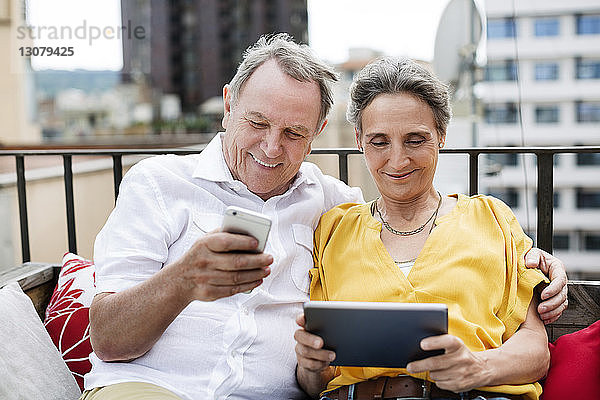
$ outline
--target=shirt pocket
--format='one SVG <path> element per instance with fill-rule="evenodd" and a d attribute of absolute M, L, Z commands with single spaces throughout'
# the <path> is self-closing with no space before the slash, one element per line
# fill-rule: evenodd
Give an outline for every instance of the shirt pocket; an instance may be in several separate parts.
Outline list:
<path fill-rule="evenodd" d="M 219 214 L 209 213 L 200 213 L 194 212 L 191 217 L 192 220 L 189 226 L 187 234 L 187 248 L 190 248 L 195 242 L 197 240 L 206 234 L 215 230 L 221 227 L 223 216 Z"/>
<path fill-rule="evenodd" d="M 309 271 L 313 266 L 313 259 L 312 255 L 313 245 L 313 231 L 311 227 L 300 224 L 292 224 L 292 229 L 295 246 L 294 250 L 295 254 L 294 260 L 291 267 L 291 271 L 292 279 L 296 287 L 304 293 L 308 293 L 310 281 Z"/>

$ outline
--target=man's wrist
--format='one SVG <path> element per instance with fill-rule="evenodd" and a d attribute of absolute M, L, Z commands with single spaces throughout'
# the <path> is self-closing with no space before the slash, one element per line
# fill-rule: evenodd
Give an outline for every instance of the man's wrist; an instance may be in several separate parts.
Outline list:
<path fill-rule="evenodd" d="M 164 267 L 157 274 L 153 275 L 160 280 L 160 287 L 169 292 L 167 296 L 173 299 L 174 303 L 182 305 L 182 311 L 193 299 L 194 286 L 190 282 L 185 279 L 185 274 L 180 269 L 182 261 L 178 260 Z"/>

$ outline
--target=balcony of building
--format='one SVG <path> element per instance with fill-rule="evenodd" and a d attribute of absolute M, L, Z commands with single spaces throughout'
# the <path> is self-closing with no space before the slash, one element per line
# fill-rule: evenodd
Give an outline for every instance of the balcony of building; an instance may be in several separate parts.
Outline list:
<path fill-rule="evenodd" d="M 31 261 L 57 263 L 64 252 L 69 251 L 91 258 L 94 238 L 104 223 L 114 204 L 122 177 L 129 167 L 144 157 L 168 153 L 180 155 L 201 152 L 203 145 L 172 148 L 117 148 L 0 150 L 0 161 L 6 171 L 11 163 L 14 171 L 0 175 L 0 196 L 6 215 L 2 240 L 4 253 L 11 252 L 5 248 L 12 246 L 12 254 L 5 255 L 0 269 Z M 533 191 L 526 209 L 523 198 L 513 206 L 518 219 L 534 239 L 537 246 L 552 253 L 555 240 L 554 233 L 564 231 L 566 217 L 571 225 L 576 217 L 581 223 L 580 231 L 599 232 L 600 209 L 574 210 L 564 196 L 564 187 L 569 182 L 576 186 L 577 179 L 583 179 L 582 170 L 573 175 L 572 162 L 566 163 L 565 171 L 554 169 L 553 159 L 600 155 L 600 146 L 577 146 L 573 147 L 485 148 L 454 148 L 441 150 L 442 156 L 457 155 L 464 157 L 468 166 L 467 187 L 470 194 L 478 193 L 481 187 L 491 191 L 495 187 L 494 180 L 512 180 L 517 183 L 521 177 L 518 165 L 508 166 L 499 173 L 490 170 L 489 155 L 527 155 L 530 172 L 527 184 Z M 329 173 L 347 183 L 358 185 L 353 175 L 360 174 L 361 160 L 359 150 L 347 148 L 313 149 L 310 157 Z M 584 254 L 591 266 L 581 270 L 570 270 L 575 277 L 600 278 L 600 252 L 589 251 Z M 561 247 L 558 254 L 564 256 L 568 269 L 570 257 Z M 556 193 L 560 193 L 560 207 L 555 209 Z M 369 193 L 373 188 L 362 188 Z"/>

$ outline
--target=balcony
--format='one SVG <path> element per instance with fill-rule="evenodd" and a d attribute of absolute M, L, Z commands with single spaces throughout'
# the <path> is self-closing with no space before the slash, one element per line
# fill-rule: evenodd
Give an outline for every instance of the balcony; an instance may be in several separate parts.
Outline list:
<path fill-rule="evenodd" d="M 115 200 L 118 195 L 119 186 L 124 172 L 124 158 L 126 164 L 132 164 L 143 157 L 167 153 L 182 155 L 200 152 L 202 148 L 178 148 L 144 149 L 140 148 L 128 149 L 113 149 L 24 150 L 0 150 L 0 158 L 8 157 L 14 159 L 16 170 L 16 186 L 18 203 L 21 259 L 23 263 L 31 261 L 30 236 L 30 224 L 34 229 L 41 221 L 36 220 L 30 221 L 32 210 L 28 210 L 26 188 L 28 183 L 25 172 L 25 160 L 36 159 L 50 156 L 62 158 L 62 176 L 65 200 L 64 209 L 43 210 L 45 214 L 60 214 L 64 212 L 67 229 L 67 248 L 70 252 L 77 253 L 77 225 L 75 215 L 75 194 L 73 186 L 73 157 L 104 157 L 104 164 L 108 163 L 112 172 L 112 184 Z M 478 193 L 479 179 L 479 154 L 533 154 L 537 160 L 535 164 L 538 194 L 536 220 L 537 220 L 536 245 L 548 252 L 552 252 L 554 218 L 553 213 L 553 156 L 557 154 L 570 153 L 574 154 L 591 153 L 600 153 L 600 146 L 579 146 L 575 147 L 530 147 L 522 148 L 512 147 L 466 148 L 442 149 L 439 153 L 468 155 L 469 164 L 468 193 L 473 194 Z M 361 154 L 356 149 L 344 148 L 331 148 L 329 149 L 314 149 L 311 155 L 327 155 L 337 157 L 339 179 L 348 183 L 348 156 Z M 597 266 L 600 273 L 600 259 Z M 56 254 L 57 260 L 61 254 Z"/>
<path fill-rule="evenodd" d="M 65 196 L 64 209 L 45 209 L 41 215 L 61 214 L 66 211 L 65 217 L 68 234 L 68 250 L 77 254 L 75 199 L 73 157 L 104 157 L 104 164 L 109 163 L 112 177 L 113 199 L 117 198 L 120 183 L 126 166 L 134 163 L 142 157 L 160 154 L 175 154 L 182 155 L 200 152 L 202 148 L 168 149 L 138 149 L 83 149 L 61 150 L 0 150 L 0 161 L 6 157 L 14 159 L 16 170 L 16 188 L 18 201 L 22 265 L 10 268 L 5 272 L 0 271 L 0 287 L 7 282 L 18 281 L 34 301 L 37 309 L 42 314 L 54 287 L 60 267 L 57 263 L 60 254 L 56 254 L 56 259 L 51 263 L 31 263 L 29 217 L 35 210 L 28 210 L 26 189 L 31 180 L 26 179 L 25 160 L 51 156 L 62 158 L 61 178 Z M 555 154 L 570 153 L 600 153 L 600 146 L 581 146 L 576 147 L 482 148 L 443 149 L 440 153 L 467 155 L 469 164 L 468 191 L 472 195 L 478 192 L 479 172 L 479 154 L 532 154 L 536 158 L 537 178 L 537 246 L 552 253 L 553 239 L 553 158 Z M 574 331 L 588 325 L 597 319 L 599 311 L 598 306 L 598 296 L 600 292 L 600 282 L 569 281 L 569 299 L 571 306 L 560 321 L 546 327 L 552 340 L 565 333 Z M 311 154 L 337 157 L 338 177 L 348 184 L 349 174 L 348 158 L 360 154 L 357 149 L 342 148 L 314 149 Z M 39 217 L 31 221 L 34 230 L 41 222 Z M 598 260 L 598 270 L 600 270 L 600 260 Z"/>

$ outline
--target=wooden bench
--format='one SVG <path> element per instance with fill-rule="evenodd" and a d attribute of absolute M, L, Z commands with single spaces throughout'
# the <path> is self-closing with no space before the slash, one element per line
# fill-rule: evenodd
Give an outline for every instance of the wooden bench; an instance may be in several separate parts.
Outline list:
<path fill-rule="evenodd" d="M 553 341 L 562 335 L 576 331 L 585 327 L 600 319 L 600 281 L 569 281 L 568 286 L 569 306 L 558 321 L 547 326 L 549 340 Z M 11 282 L 17 281 L 32 300 L 42 320 L 47 305 L 57 281 L 60 268 L 59 264 L 35 263 L 29 262 L 0 273 L 0 288 Z"/>
<path fill-rule="evenodd" d="M 29 262 L 1 272 L 0 273 L 0 289 L 9 283 L 17 281 L 23 290 L 31 299 L 41 319 L 43 320 L 45 311 L 57 282 L 61 266 L 60 264 L 39 263 Z"/>

